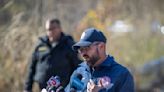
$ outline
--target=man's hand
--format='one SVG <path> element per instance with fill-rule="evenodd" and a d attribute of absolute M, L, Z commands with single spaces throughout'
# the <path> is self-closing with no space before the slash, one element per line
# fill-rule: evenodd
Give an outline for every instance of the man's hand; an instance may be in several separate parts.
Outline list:
<path fill-rule="evenodd" d="M 98 81 L 98 84 L 96 85 L 93 80 L 90 80 L 87 85 L 87 92 L 97 92 L 102 89 L 104 88 L 101 81 Z"/>

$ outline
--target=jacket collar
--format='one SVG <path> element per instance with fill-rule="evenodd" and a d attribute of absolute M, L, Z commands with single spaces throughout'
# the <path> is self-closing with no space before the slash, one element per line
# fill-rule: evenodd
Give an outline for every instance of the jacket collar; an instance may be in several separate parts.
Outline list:
<path fill-rule="evenodd" d="M 102 63 L 98 66 L 92 68 L 92 69 L 97 70 L 107 67 L 111 67 L 113 63 L 114 65 L 115 61 L 113 57 L 113 56 L 108 55 L 107 58 L 102 62 L 104 63 Z"/>
<path fill-rule="evenodd" d="M 60 45 L 64 43 L 65 43 L 66 40 L 71 39 L 71 38 L 67 36 L 62 32 L 60 37 L 58 41 L 58 45 Z M 39 38 L 41 42 L 41 43 L 45 43 L 47 45 L 51 47 L 51 43 L 50 43 L 47 35 L 46 35 L 42 37 L 39 37 Z"/>

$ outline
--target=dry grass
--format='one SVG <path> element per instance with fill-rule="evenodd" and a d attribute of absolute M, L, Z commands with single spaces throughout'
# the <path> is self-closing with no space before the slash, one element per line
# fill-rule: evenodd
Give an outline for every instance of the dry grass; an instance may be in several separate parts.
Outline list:
<path fill-rule="evenodd" d="M 94 26 L 102 30 L 108 38 L 108 47 L 107 52 L 115 56 L 118 61 L 123 64 L 129 67 L 132 72 L 138 67 L 143 65 L 146 62 L 155 58 L 159 58 L 160 56 L 164 55 L 164 36 L 159 32 L 154 32 L 150 31 L 151 27 L 150 25 L 153 20 L 158 20 L 163 26 L 164 22 L 163 11 L 164 10 L 163 6 L 163 0 L 105 0 L 101 0 L 95 9 L 88 10 L 87 14 L 81 19 L 77 20 L 80 21 L 77 28 L 75 32 L 69 34 L 74 35 L 75 39 L 78 40 L 83 30 L 84 29 L 91 26 Z M 43 34 L 43 27 L 41 27 L 42 23 L 39 23 L 42 21 L 38 13 L 37 6 L 29 9 L 35 9 L 30 11 L 25 7 L 22 9 L 17 9 L 23 7 L 21 0 L 18 0 L 20 6 L 15 7 L 15 6 L 10 7 L 4 5 L 7 9 L 11 9 L 10 11 L 14 13 L 11 19 L 11 23 L 7 23 L 7 24 L 0 27 L 1 32 L 0 37 L 1 37 L 0 44 L 0 75 L 1 73 L 0 80 L 0 92 L 22 92 L 23 88 L 23 84 L 25 79 L 28 62 L 28 60 L 39 35 Z M 133 25 L 137 31 L 131 33 L 127 33 L 119 36 L 114 33 L 110 32 L 107 28 L 112 25 L 114 21 L 119 19 L 124 21 Z M 37 86 L 35 86 L 34 90 L 38 91 Z M 67 21 L 70 25 L 71 25 L 71 21 Z M 136 74 L 135 73 L 135 77 L 140 75 Z M 28 0 L 24 0 L 29 4 Z M 23 13 L 22 10 L 26 10 Z M 137 86 L 139 84 L 137 80 Z M 71 16 L 72 12 L 70 15 Z M 61 21 L 64 22 L 66 21 Z"/>

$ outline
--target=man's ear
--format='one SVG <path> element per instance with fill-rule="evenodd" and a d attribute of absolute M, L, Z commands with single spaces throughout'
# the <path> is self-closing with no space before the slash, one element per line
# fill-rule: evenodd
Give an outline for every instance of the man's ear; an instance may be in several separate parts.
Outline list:
<path fill-rule="evenodd" d="M 100 48 L 104 48 L 105 47 L 105 43 L 101 42 L 100 41 L 99 46 Z"/>

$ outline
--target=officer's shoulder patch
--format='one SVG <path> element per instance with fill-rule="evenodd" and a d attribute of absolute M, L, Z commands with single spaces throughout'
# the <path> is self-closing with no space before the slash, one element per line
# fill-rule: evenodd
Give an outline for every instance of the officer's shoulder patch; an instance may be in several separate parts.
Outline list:
<path fill-rule="evenodd" d="M 45 46 L 42 46 L 38 48 L 39 53 L 40 52 L 43 52 L 49 49 Z"/>

